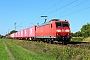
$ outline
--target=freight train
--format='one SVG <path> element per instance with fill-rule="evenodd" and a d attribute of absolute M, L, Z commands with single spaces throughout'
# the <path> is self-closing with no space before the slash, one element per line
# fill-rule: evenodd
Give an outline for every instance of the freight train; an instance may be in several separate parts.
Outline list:
<path fill-rule="evenodd" d="M 36 41 L 34 40 L 39 41 L 41 41 L 50 43 L 59 42 L 65 43 L 69 43 L 71 38 L 70 33 L 70 25 L 68 21 L 69 20 L 61 20 L 57 19 L 53 19 L 48 22 L 41 24 L 43 25 L 35 26 L 37 25 L 29 27 L 20 31 L 14 33 L 7 36 L 5 37 L 10 38 L 22 39 L 31 40 Z"/>

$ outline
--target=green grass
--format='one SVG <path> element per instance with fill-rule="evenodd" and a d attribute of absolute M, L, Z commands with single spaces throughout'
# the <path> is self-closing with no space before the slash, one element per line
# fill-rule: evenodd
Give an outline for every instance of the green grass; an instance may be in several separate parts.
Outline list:
<path fill-rule="evenodd" d="M 31 42 L 31 41 L 22 41 L 22 42 L 19 42 L 19 41 L 13 41 L 13 42 L 16 42 L 16 44 L 23 46 L 26 49 L 30 50 L 36 53 L 37 52 L 39 54 L 39 56 L 43 57 L 43 56 L 49 58 L 47 60 L 51 59 L 52 60 L 52 58 L 49 57 L 53 57 L 54 58 L 54 60 L 56 59 L 56 60 L 70 60 L 71 59 L 73 60 L 73 59 L 76 59 L 76 60 L 81 59 L 82 60 L 84 59 L 84 60 L 90 59 L 90 51 L 89 51 L 89 48 L 90 48 L 89 46 L 87 47 L 87 46 L 84 46 L 81 48 L 81 46 L 76 46 L 75 48 L 74 46 L 68 46 L 68 45 L 52 45 L 52 44 L 43 43 L 43 42 Z M 44 54 L 46 54 L 44 55 Z M 46 55 L 46 56 L 45 56 Z"/>
<path fill-rule="evenodd" d="M 90 42 L 90 37 L 86 37 L 88 38 L 84 38 L 83 41 L 84 42 Z"/>
<path fill-rule="evenodd" d="M 27 41 L 14 40 L 6 39 L 5 41 L 7 44 L 10 50 L 13 54 L 16 59 L 17 60 L 29 60 L 27 59 L 32 60 L 32 59 L 35 60 L 35 59 L 38 60 L 90 60 L 90 47 L 88 46 L 82 46 L 84 47 L 80 46 L 66 45 L 61 45 L 49 44 L 41 42 L 37 42 Z M 19 48 L 18 46 L 20 46 L 36 54 L 37 55 L 27 53 L 27 52 Z"/>
<path fill-rule="evenodd" d="M 23 50 L 19 48 L 14 44 L 12 43 L 8 40 L 4 42 L 8 44 L 7 45 L 11 52 L 15 58 L 17 60 L 42 60 L 38 58 L 33 55 L 30 54 Z"/>
<path fill-rule="evenodd" d="M 1 39 L 0 40 L 0 60 L 9 60 L 9 57 L 5 49 L 5 47 Z"/>
<path fill-rule="evenodd" d="M 4 40 L 11 52 L 14 56 L 16 60 L 56 60 L 52 57 L 48 57 L 48 55 L 44 55 L 46 54 L 36 52 L 30 49 L 30 51 L 35 52 L 33 53 L 38 54 L 36 55 L 28 53 L 25 51 L 19 48 L 18 45 L 14 44 L 16 43 L 10 42 L 13 40 Z M 27 42 L 28 41 L 23 42 L 26 43 L 26 46 L 28 43 L 25 42 Z M 19 40 L 19 42 L 20 42 L 20 41 Z"/>
<path fill-rule="evenodd" d="M 78 42 L 82 42 L 84 38 L 82 37 L 83 38 L 79 37 L 74 37 L 76 38 L 72 38 L 71 41 Z"/>

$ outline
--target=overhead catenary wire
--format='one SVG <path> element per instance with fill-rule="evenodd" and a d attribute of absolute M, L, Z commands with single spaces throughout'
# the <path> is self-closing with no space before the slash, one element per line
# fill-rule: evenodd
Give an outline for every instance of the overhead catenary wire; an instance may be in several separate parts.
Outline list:
<path fill-rule="evenodd" d="M 43 12 L 42 13 L 42 14 L 54 7 L 62 1 L 63 0 L 61 0 L 59 1 L 49 8 Z"/>
<path fill-rule="evenodd" d="M 67 7 L 67 6 L 72 4 L 76 2 L 77 1 L 79 0 L 75 0 L 71 2 L 55 10 L 47 14 L 48 15 L 53 13 L 59 10 L 65 8 L 63 7 Z M 66 10 L 64 12 L 71 9 L 76 7 L 88 1 L 89 0 L 86 0 L 82 2 Z M 60 0 L 60 1 L 56 3 L 51 7 L 45 11 L 44 12 L 44 13 L 49 10 L 53 7 L 57 5 L 57 3 L 59 3 L 63 0 Z M 38 17 L 38 18 L 33 21 L 40 19 L 40 17 Z M 61 14 L 60 12 L 59 14 Z M 70 12 L 69 14 L 71 14 Z"/>
<path fill-rule="evenodd" d="M 88 1 L 89 0 L 84 0 L 84 1 L 68 9 L 64 11 L 61 12 L 61 13 L 58 14 L 62 14 L 62 12 L 66 13 L 65 12 L 74 8 L 81 5 L 82 4 Z"/>
<path fill-rule="evenodd" d="M 55 10 L 47 14 L 48 15 L 52 13 L 65 7 L 69 5 L 74 3 L 75 2 L 79 0 L 75 0 L 71 2 Z M 62 0 L 58 2 L 54 4 L 51 8 L 57 5 L 57 3 L 60 3 Z M 46 10 L 47 12 L 50 8 Z M 41 17 L 37 18 L 36 20 L 40 18 Z M 44 13 L 45 13 L 45 12 L 44 11 Z M 35 21 L 35 20 L 34 19 L 34 21 Z"/>
<path fill-rule="evenodd" d="M 59 18 L 63 17 L 76 13 L 82 11 L 90 8 L 90 7 L 86 7 L 86 8 L 81 9 L 70 13 L 62 16 Z"/>
<path fill-rule="evenodd" d="M 40 14 L 42 14 L 46 12 L 57 5 L 58 4 L 63 0 L 61 0 L 59 1 L 46 10 L 45 11 Z M 34 21 L 40 19 L 40 17 L 36 18 L 38 19 L 32 20 Z"/>
<path fill-rule="evenodd" d="M 55 10 L 47 14 L 48 15 L 53 13 L 56 12 L 56 11 L 61 9 L 67 6 L 76 2 L 77 1 L 79 0 L 75 0 L 71 2 Z"/>

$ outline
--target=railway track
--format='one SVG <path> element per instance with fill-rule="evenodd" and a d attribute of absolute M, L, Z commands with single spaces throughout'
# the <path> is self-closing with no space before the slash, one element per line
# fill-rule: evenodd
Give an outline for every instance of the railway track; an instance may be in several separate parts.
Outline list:
<path fill-rule="evenodd" d="M 90 49 L 90 42 L 71 42 L 67 44 L 68 47 L 79 48 L 77 47 L 84 48 Z"/>
<path fill-rule="evenodd" d="M 65 44 L 60 43 L 56 43 L 56 45 L 60 46 L 59 45 L 70 47 L 74 48 L 78 48 L 79 47 L 84 49 L 85 48 L 90 49 L 90 42 L 70 42 L 70 43 L 63 45 Z"/>
<path fill-rule="evenodd" d="M 81 48 L 88 47 L 89 50 L 90 48 L 90 42 L 75 42 L 71 41 L 71 42 L 65 45 L 61 43 L 53 43 L 53 46 L 55 44 L 59 46 L 59 45 L 63 45 L 69 47 L 74 47 L 75 48 L 80 47 Z M 39 42 L 41 41 L 37 41 L 35 42 Z M 43 42 L 46 43 L 48 42 Z M 50 44 L 52 43 L 47 43 Z"/>
<path fill-rule="evenodd" d="M 78 45 L 85 45 L 90 46 L 90 42 L 71 42 L 67 44 Z"/>

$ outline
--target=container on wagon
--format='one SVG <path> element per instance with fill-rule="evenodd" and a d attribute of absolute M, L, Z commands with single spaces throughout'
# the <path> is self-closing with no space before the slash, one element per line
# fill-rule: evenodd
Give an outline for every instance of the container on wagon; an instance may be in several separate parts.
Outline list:
<path fill-rule="evenodd" d="M 15 33 L 11 34 L 11 38 L 14 38 L 14 34 Z"/>
<path fill-rule="evenodd" d="M 23 38 L 24 36 L 24 30 L 21 30 L 20 33 L 20 37 Z"/>
<path fill-rule="evenodd" d="M 29 32 L 28 36 L 31 37 L 36 37 L 36 26 L 33 26 L 28 28 L 28 34 Z"/>
<path fill-rule="evenodd" d="M 20 38 L 21 37 L 20 34 L 22 32 L 18 31 L 17 33 L 17 37 Z"/>
<path fill-rule="evenodd" d="M 25 30 L 24 28 L 24 33 L 23 37 L 29 37 L 29 31 L 28 33 L 29 29 L 30 28 L 26 28 Z"/>
<path fill-rule="evenodd" d="M 15 35 L 16 39 L 18 36 L 18 34 L 17 36 L 18 32 L 16 32 Z"/>

